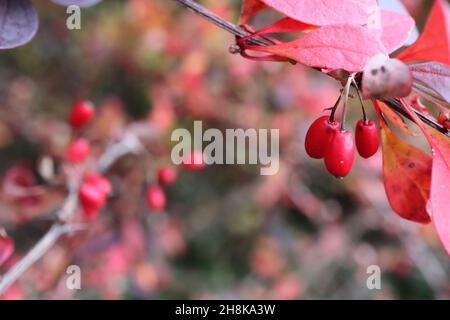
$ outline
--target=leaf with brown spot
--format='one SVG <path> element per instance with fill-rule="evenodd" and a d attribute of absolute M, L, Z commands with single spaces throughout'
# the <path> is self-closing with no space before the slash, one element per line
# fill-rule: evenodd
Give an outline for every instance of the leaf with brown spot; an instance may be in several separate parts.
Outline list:
<path fill-rule="evenodd" d="M 425 152 L 408 143 L 396 135 L 384 122 L 380 119 L 381 136 L 383 153 L 383 176 L 386 193 L 390 204 L 393 210 L 402 218 L 416 222 L 425 224 L 431 221 L 426 209 L 430 193 L 432 157 Z"/>

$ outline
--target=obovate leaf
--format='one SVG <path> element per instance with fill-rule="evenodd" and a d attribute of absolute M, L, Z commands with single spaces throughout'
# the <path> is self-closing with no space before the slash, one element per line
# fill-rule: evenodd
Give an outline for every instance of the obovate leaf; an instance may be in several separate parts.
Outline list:
<path fill-rule="evenodd" d="M 270 7 L 295 20 L 309 24 L 319 26 L 323 26 L 337 24 L 348 24 L 361 25 L 366 24 L 372 15 L 377 13 L 378 7 L 376 0 L 282 0 L 260 0 Z"/>
<path fill-rule="evenodd" d="M 433 159 L 430 196 L 430 202 L 429 206 L 431 211 L 431 215 L 437 232 L 442 243 L 448 254 L 450 255 L 450 210 L 449 206 L 450 192 L 450 138 L 435 130 L 427 127 L 422 123 L 410 105 L 401 99 L 402 104 L 410 116 L 421 129 L 432 148 Z"/>
<path fill-rule="evenodd" d="M 364 67 L 370 58 L 379 53 L 386 53 L 386 50 L 378 37 L 366 28 L 359 26 L 345 24 L 339 25 L 325 26 L 312 31 L 293 41 L 270 46 L 245 46 L 245 48 L 260 52 L 264 52 L 294 60 L 310 67 L 316 67 L 330 70 L 343 69 L 350 72 L 355 72 L 362 71 Z"/>
<path fill-rule="evenodd" d="M 404 45 L 409 38 L 413 29 L 414 29 L 415 23 L 414 19 L 408 15 L 402 13 L 385 10 L 381 10 L 381 40 L 386 49 L 387 52 L 390 53 L 396 50 Z"/>
<path fill-rule="evenodd" d="M 426 208 L 430 193 L 432 157 L 424 151 L 408 143 L 399 137 L 391 130 L 380 115 L 380 124 L 383 158 L 383 178 L 387 197 L 392 208 L 399 216 L 405 219 L 420 223 L 429 223 L 431 220 Z M 378 102 L 374 101 L 374 105 L 378 106 Z"/>

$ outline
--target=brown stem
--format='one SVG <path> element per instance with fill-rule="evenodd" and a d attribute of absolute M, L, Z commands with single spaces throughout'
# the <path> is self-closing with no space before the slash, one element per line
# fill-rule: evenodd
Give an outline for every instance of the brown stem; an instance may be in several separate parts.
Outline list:
<path fill-rule="evenodd" d="M 206 8 L 195 1 L 191 0 L 174 0 L 181 5 L 189 9 L 217 26 L 222 29 L 225 30 L 234 35 L 241 38 L 243 37 L 250 36 L 252 33 L 243 28 L 225 20 L 224 20 Z M 249 44 L 263 46 L 271 45 L 275 44 L 271 41 L 262 37 L 257 36 L 247 40 L 246 42 Z"/>
<path fill-rule="evenodd" d="M 238 37 L 244 37 L 252 34 L 247 30 L 221 18 L 195 1 L 193 0 L 175 0 L 176 2 L 192 11 L 196 14 L 211 22 L 220 28 Z M 416 109 L 415 112 L 422 121 L 427 125 L 450 137 L 450 131 L 438 123 L 428 118 Z M 386 99 L 382 101 L 395 111 L 412 121 L 411 117 L 408 114 L 401 104 L 397 99 Z M 254 45 L 258 45 L 262 46 L 273 45 L 274 43 L 267 39 L 258 36 L 247 40 L 247 43 Z"/>

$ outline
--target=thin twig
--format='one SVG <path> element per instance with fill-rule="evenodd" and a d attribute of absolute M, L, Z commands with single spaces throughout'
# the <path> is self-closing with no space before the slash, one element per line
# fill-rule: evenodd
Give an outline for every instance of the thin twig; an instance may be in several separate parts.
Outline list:
<path fill-rule="evenodd" d="M 247 30 L 221 18 L 200 4 L 193 0 L 174 0 L 181 5 L 189 9 L 196 14 L 211 22 L 220 28 L 238 37 L 244 37 L 252 34 L 247 31 Z M 422 121 L 427 125 L 450 137 L 450 131 L 438 123 L 427 117 L 415 109 L 415 112 Z M 412 119 L 400 103 L 395 99 L 387 99 L 382 101 L 390 107 L 390 108 L 399 113 L 406 118 L 412 121 Z M 264 46 L 275 44 L 267 39 L 260 37 L 255 37 L 246 41 L 250 44 Z"/>
<path fill-rule="evenodd" d="M 9 269 L 7 273 L 0 277 L 0 296 L 27 270 L 51 248 L 61 236 L 85 229 L 87 227 L 82 224 L 68 223 L 74 215 L 78 206 L 78 193 L 80 182 L 73 179 L 68 181 L 69 187 L 69 193 L 60 210 L 56 212 L 57 220 L 44 235 L 25 256 L 18 261 L 14 266 Z M 120 158 L 125 155 L 131 153 L 138 153 L 143 148 L 137 137 L 131 134 L 126 134 L 120 141 L 109 146 L 99 160 L 97 168 L 98 172 L 104 172 Z"/>
<path fill-rule="evenodd" d="M 252 34 L 245 29 L 221 18 L 206 8 L 195 1 L 191 0 L 174 0 L 183 6 L 189 9 L 217 26 L 222 29 L 225 30 L 234 35 L 241 38 L 251 35 Z M 248 44 L 264 46 L 271 45 L 275 44 L 273 42 L 267 39 L 258 36 L 250 39 L 246 41 Z"/>

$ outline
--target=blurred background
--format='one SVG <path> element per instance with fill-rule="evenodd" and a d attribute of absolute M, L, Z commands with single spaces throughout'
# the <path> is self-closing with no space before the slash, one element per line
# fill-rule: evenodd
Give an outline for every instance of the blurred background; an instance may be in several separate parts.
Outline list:
<path fill-rule="evenodd" d="M 351 174 L 345 180 L 338 180 L 328 174 L 321 161 L 309 159 L 303 150 L 303 139 L 310 123 L 335 103 L 340 87 L 334 80 L 309 69 L 284 63 L 254 62 L 228 53 L 233 37 L 171 1 L 163 0 L 109 0 L 82 10 L 82 30 L 67 31 L 65 8 L 43 1 L 34 1 L 39 12 L 41 27 L 33 41 L 24 47 L 0 52 L 0 169 L 2 180 L 0 195 L 0 224 L 15 241 L 15 254 L 0 268 L 4 272 L 26 253 L 51 225 L 54 213 L 68 195 L 59 171 L 71 134 L 65 118 L 76 99 L 90 99 L 96 104 L 98 117 L 83 134 L 93 142 L 95 155 L 100 155 L 107 145 L 126 132 L 137 133 L 148 151 L 145 156 L 125 156 L 105 173 L 113 184 L 113 195 L 99 217 L 90 222 L 87 230 L 62 239 L 11 287 L 2 299 L 155 299 L 194 298 L 221 299 L 444 299 L 450 297 L 449 260 L 431 225 L 423 226 L 401 220 L 389 207 L 381 178 L 381 152 L 369 160 L 358 158 Z M 169 205 L 164 213 L 150 213 L 145 202 L 145 185 L 153 181 L 159 166 L 170 163 L 170 134 L 174 128 L 192 128 L 193 120 L 202 120 L 204 128 L 280 128 L 281 169 L 276 176 L 260 176 L 259 166 L 210 166 L 199 172 L 180 170 L 177 182 L 166 190 Z M 238 21 L 240 0 L 213 1 L 200 1 L 227 21 Z M 82 290 L 73 291 L 66 289 L 66 267 L 72 264 L 80 265 L 82 275 Z M 404 1 L 421 28 L 432 1 Z M 378 265 L 382 270 L 381 290 L 369 290 L 366 285 L 369 265 Z M 358 104 L 353 103 L 348 126 L 353 127 L 361 116 Z M 10 190 L 11 181 L 25 185 L 28 192 L 18 194 Z M 260 25 L 269 17 L 262 15 Z"/>

